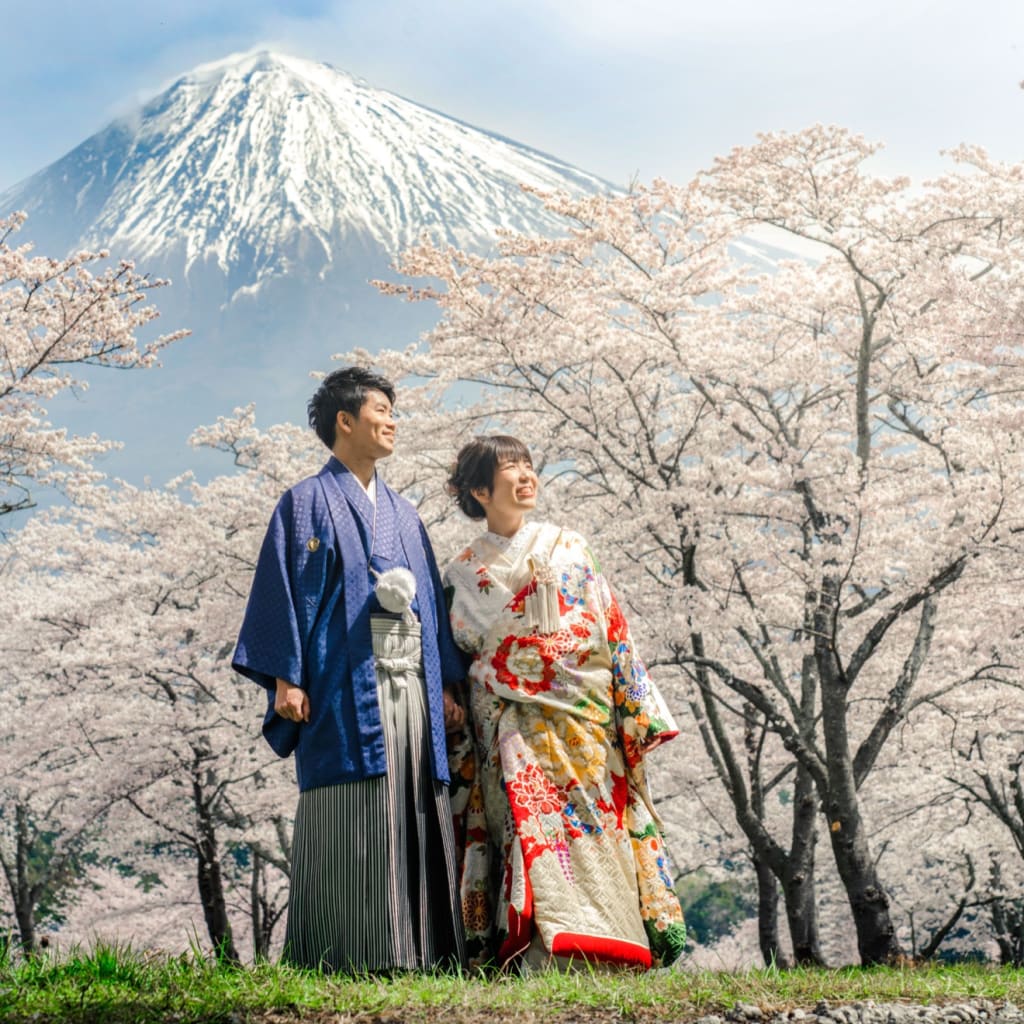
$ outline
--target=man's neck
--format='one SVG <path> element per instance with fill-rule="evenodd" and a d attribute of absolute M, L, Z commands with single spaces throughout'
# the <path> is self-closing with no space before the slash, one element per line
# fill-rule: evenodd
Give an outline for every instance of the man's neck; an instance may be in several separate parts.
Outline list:
<path fill-rule="evenodd" d="M 371 458 L 359 458 L 352 453 L 334 449 L 333 454 L 360 482 L 364 489 L 368 488 L 374 477 L 376 460 Z"/>

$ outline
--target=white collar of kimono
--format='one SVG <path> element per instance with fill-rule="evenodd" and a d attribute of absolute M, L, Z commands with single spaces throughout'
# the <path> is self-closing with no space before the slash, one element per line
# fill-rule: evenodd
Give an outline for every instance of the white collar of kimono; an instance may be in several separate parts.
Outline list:
<path fill-rule="evenodd" d="M 526 522 L 510 537 L 487 530 L 484 535 L 485 540 L 509 559 L 514 559 L 531 540 L 536 535 L 537 524 Z"/>
<path fill-rule="evenodd" d="M 375 506 L 376 502 L 376 470 L 371 477 L 368 485 L 364 485 L 357 475 L 351 474 L 353 478 L 359 485 L 363 489 L 371 503 Z"/>

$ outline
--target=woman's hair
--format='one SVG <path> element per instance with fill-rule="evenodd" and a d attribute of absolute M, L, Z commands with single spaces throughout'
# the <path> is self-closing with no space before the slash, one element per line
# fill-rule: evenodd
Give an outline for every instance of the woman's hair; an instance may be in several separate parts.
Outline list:
<path fill-rule="evenodd" d="M 395 401 L 394 387 L 389 380 L 363 367 L 351 366 L 328 374 L 308 403 L 307 408 L 309 423 L 326 446 L 332 450 L 336 437 L 336 425 L 338 413 L 343 410 L 358 419 L 362 407 L 370 390 L 381 391 L 393 406 Z"/>
<path fill-rule="evenodd" d="M 485 519 L 485 510 L 473 495 L 471 491 L 482 488 L 492 492 L 496 470 L 503 462 L 525 460 L 532 464 L 532 458 L 528 449 L 519 439 L 508 435 L 491 435 L 474 439 L 463 446 L 451 468 L 447 488 L 463 513 L 473 520 Z"/>

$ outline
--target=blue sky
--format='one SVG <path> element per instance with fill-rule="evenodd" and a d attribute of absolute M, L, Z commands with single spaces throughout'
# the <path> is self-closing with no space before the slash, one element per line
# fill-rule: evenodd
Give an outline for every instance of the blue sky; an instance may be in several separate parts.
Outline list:
<path fill-rule="evenodd" d="M 0 191 L 39 169 L 197 64 L 260 46 L 329 62 L 386 89 L 561 157 L 619 184 L 660 176 L 682 182 L 718 154 L 752 140 L 756 131 L 799 128 L 816 121 L 837 122 L 887 144 L 884 167 L 922 177 L 940 167 L 939 150 L 965 141 L 983 144 L 999 159 L 1024 160 L 1024 4 L 1019 0 L 790 0 L 401 0 L 294 0 L 288 4 L 251 0 L 188 0 L 152 5 L 2 0 L 0 24 L 5 53 L 0 69 Z"/>

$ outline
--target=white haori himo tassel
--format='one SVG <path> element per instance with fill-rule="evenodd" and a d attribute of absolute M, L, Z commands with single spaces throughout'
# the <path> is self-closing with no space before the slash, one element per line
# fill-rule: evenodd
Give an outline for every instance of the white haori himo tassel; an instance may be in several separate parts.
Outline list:
<path fill-rule="evenodd" d="M 528 559 L 533 574 L 534 588 L 532 593 L 526 595 L 524 611 L 528 627 L 541 634 L 556 633 L 560 627 L 560 620 L 556 573 L 546 556 L 534 555 Z"/>
<path fill-rule="evenodd" d="M 371 570 L 376 579 L 375 594 L 382 608 L 389 612 L 402 615 L 404 622 L 413 623 L 417 620 L 411 610 L 411 605 L 416 593 L 416 579 L 411 571 L 402 567 L 396 567 L 381 573 Z"/>

